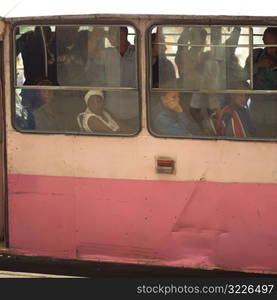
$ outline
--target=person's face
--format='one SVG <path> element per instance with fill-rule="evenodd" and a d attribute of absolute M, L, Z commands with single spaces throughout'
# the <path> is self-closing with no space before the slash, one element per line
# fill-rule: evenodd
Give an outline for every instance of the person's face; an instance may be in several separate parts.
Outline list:
<path fill-rule="evenodd" d="M 243 94 L 232 94 L 231 97 L 231 102 L 236 105 L 240 107 L 244 107 L 248 98 L 247 95 Z"/>
<path fill-rule="evenodd" d="M 273 44 L 277 44 L 277 35 L 271 34 L 269 33 L 265 35 L 263 39 L 265 45 Z M 277 59 L 277 47 L 270 47 L 266 48 L 266 53 L 271 57 Z"/>
<path fill-rule="evenodd" d="M 180 101 L 179 94 L 178 92 L 169 92 L 161 96 L 161 101 L 163 105 L 167 108 L 172 110 L 177 105 L 178 105 Z"/>
<path fill-rule="evenodd" d="M 88 104 L 89 109 L 93 112 L 96 113 L 101 113 L 103 111 L 104 105 L 103 98 L 100 96 L 96 95 L 92 95 L 89 99 Z"/>
<path fill-rule="evenodd" d="M 120 33 L 119 35 L 119 30 L 116 30 L 112 28 L 109 32 L 108 37 L 110 44 L 114 47 L 119 47 L 120 41 L 120 37 L 119 39 Z"/>
<path fill-rule="evenodd" d="M 162 38 L 158 39 L 159 38 L 155 37 L 152 43 L 152 56 L 155 57 L 159 57 L 157 56 L 162 55 L 164 54 L 166 50 L 166 46 L 164 45 L 154 44 L 160 42 L 160 43 L 164 43 L 166 41 Z"/>
<path fill-rule="evenodd" d="M 41 100 L 45 103 L 48 103 L 52 101 L 53 95 L 53 90 L 40 90 L 39 92 Z"/>
<path fill-rule="evenodd" d="M 120 29 L 115 28 L 111 28 L 109 32 L 108 38 L 110 42 L 113 47 L 120 48 L 120 45 L 122 45 L 126 44 L 127 40 L 127 33 L 125 31 L 121 31 Z"/>

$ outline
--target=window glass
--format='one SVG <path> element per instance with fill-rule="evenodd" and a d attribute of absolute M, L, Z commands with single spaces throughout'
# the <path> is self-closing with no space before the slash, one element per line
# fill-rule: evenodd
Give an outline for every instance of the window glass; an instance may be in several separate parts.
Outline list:
<path fill-rule="evenodd" d="M 18 129 L 46 132 L 64 132 L 112 135 L 121 134 L 125 135 L 137 133 L 139 126 L 139 97 L 137 87 L 137 77 L 136 38 L 135 29 L 129 26 L 70 25 L 46 26 L 24 26 L 17 26 L 15 30 L 16 62 L 15 67 L 16 71 L 15 78 L 16 85 L 15 96 L 15 124 Z"/>
<path fill-rule="evenodd" d="M 151 81 L 152 91 L 150 95 L 150 126 L 153 133 L 160 136 L 185 137 L 201 136 L 205 137 L 266 139 L 277 138 L 277 85 L 277 27 L 223 26 L 158 26 L 153 28 L 150 36 L 151 70 Z"/>
<path fill-rule="evenodd" d="M 249 56 L 249 28 L 233 27 L 218 27 L 158 27 L 154 28 L 151 36 L 152 46 L 152 83 L 153 87 L 161 87 L 177 79 L 179 88 L 190 90 L 209 89 L 221 90 L 222 89 L 234 89 L 232 82 L 240 80 L 246 77 L 247 70 L 243 70 L 246 58 Z"/>

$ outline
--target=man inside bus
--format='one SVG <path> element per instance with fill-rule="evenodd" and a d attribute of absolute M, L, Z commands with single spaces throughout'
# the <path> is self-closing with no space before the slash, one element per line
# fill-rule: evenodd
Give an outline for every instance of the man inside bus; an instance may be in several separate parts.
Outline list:
<path fill-rule="evenodd" d="M 82 108 L 79 108 L 78 100 L 71 97 L 65 98 L 64 92 L 68 93 L 68 91 L 56 91 L 49 89 L 38 89 L 36 91 L 37 101 L 41 101 L 41 106 L 33 112 L 35 123 L 35 130 L 40 131 L 53 132 L 61 131 L 74 132 L 79 131 L 78 125 L 76 120 L 78 113 L 84 109 L 84 105 Z M 37 85 L 46 86 L 53 86 L 53 83 L 47 79 L 43 79 L 37 83 Z"/>
<path fill-rule="evenodd" d="M 16 41 L 16 51 L 17 56 L 21 53 L 23 62 L 24 70 L 24 76 L 25 78 L 24 85 L 36 85 L 37 81 L 43 78 L 47 78 L 56 84 L 56 63 L 54 50 L 55 46 L 55 36 L 50 27 L 48 26 L 37 26 L 32 30 L 27 32 L 20 36 Z M 45 57 L 47 59 L 45 62 Z"/>
<path fill-rule="evenodd" d="M 219 90 L 227 89 L 230 83 L 235 80 L 242 79 L 244 75 L 240 68 L 237 60 L 235 54 L 236 47 L 227 47 L 230 45 L 238 45 L 241 29 L 240 27 L 234 27 L 228 39 L 222 44 L 222 27 L 211 27 L 211 44 L 216 46 L 211 48 L 204 62 L 199 84 L 199 89 L 202 90 L 208 89 Z M 214 124 L 216 114 L 222 107 L 225 103 L 226 100 L 224 94 L 213 94 L 205 95 L 198 93 L 193 93 L 190 103 L 190 111 L 196 122 L 198 122 L 200 128 L 208 135 L 216 135 L 216 131 Z M 228 69 L 233 71 L 231 73 Z M 203 107 L 205 112 L 203 114 Z"/>
<path fill-rule="evenodd" d="M 165 40 L 163 35 L 159 32 L 155 33 L 151 33 L 152 48 L 152 86 L 155 88 L 162 87 L 168 82 L 170 82 L 175 81 L 176 77 L 174 67 L 172 63 L 169 59 L 166 58 L 166 47 L 167 46 L 158 44 L 159 43 L 165 43 Z"/>
<path fill-rule="evenodd" d="M 253 88 L 259 90 L 277 90 L 277 47 L 266 47 L 264 48 L 258 48 L 253 50 Z M 277 97 L 276 93 L 271 95 L 253 95 L 251 100 L 250 109 L 254 120 L 257 125 L 257 136 L 259 137 L 270 138 L 277 137 Z M 268 27 L 263 34 L 263 41 L 265 45 L 277 45 L 277 27 Z M 248 78 L 250 78 L 250 62 L 251 56 L 249 56 L 246 61 L 245 68 L 248 74 Z"/>
<path fill-rule="evenodd" d="M 79 31 L 79 26 L 57 26 L 56 30 L 57 44 L 57 67 L 58 83 L 61 85 L 83 85 L 84 77 L 84 67 L 86 62 L 87 46 L 87 35 L 86 31 Z"/>
<path fill-rule="evenodd" d="M 93 68 L 102 69 L 103 73 L 98 75 L 103 77 L 103 86 L 129 88 L 133 88 L 137 87 L 136 54 L 135 46 L 128 41 L 128 28 L 123 26 L 114 26 L 109 28 L 107 37 L 111 47 L 104 48 L 99 47 L 99 44 L 103 44 L 103 41 L 106 35 L 103 27 L 95 27 L 91 33 L 88 47 L 89 51 L 87 64 L 86 68 L 87 72 L 88 82 L 100 81 L 99 79 L 90 77 L 90 74 L 96 74 L 92 71 Z M 107 109 L 117 118 L 123 121 L 136 130 L 138 127 L 138 114 L 139 110 L 138 101 L 138 96 L 137 91 L 117 91 L 106 93 L 105 101 Z"/>

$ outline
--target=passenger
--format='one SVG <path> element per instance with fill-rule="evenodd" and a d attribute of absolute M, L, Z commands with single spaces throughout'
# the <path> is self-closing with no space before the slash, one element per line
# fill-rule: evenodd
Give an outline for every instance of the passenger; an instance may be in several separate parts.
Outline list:
<path fill-rule="evenodd" d="M 60 99 L 58 99 L 53 90 L 42 89 L 37 91 L 38 99 L 43 103 L 41 107 L 34 111 L 35 129 L 39 131 L 45 131 L 49 132 L 54 131 L 71 132 L 71 131 L 75 132 L 77 126 L 72 121 L 70 117 L 70 112 L 63 108 L 60 102 Z M 48 86 L 52 86 L 54 84 L 48 80 L 41 80 L 38 85 Z"/>
<path fill-rule="evenodd" d="M 247 105 L 247 101 L 250 97 L 246 94 L 230 94 L 230 102 L 226 106 L 221 109 L 217 115 L 217 131 L 220 136 L 245 137 L 256 137 L 256 129 L 253 122 Z M 234 85 L 238 88 L 243 89 L 249 89 L 249 86 L 247 82 L 241 82 Z"/>
<path fill-rule="evenodd" d="M 56 76 L 56 68 L 55 45 L 55 39 L 50 27 L 48 26 L 36 26 L 34 31 L 29 31 L 23 34 L 16 42 L 16 46 L 17 56 L 21 53 L 23 62 L 24 70 L 24 76 L 25 78 L 24 85 L 36 85 L 36 82 L 42 78 L 47 78 L 55 84 L 57 79 Z M 45 64 L 45 56 L 47 59 L 47 64 Z"/>
<path fill-rule="evenodd" d="M 170 81 L 174 81 L 176 78 L 174 67 L 170 60 L 169 61 L 166 57 L 165 50 L 166 52 L 166 46 L 157 44 L 158 43 L 165 43 L 164 37 L 161 34 L 157 33 L 152 33 L 151 35 L 152 47 L 152 85 L 154 88 L 163 87 L 164 84 Z"/>
<path fill-rule="evenodd" d="M 86 93 L 84 99 L 87 104 L 87 108 L 85 112 L 79 114 L 77 118 L 80 129 L 84 132 L 89 133 L 132 133 L 131 129 L 121 122 L 113 117 L 111 115 L 105 108 L 104 103 L 104 96 L 102 91 L 96 90 L 91 90 Z"/>
<path fill-rule="evenodd" d="M 57 26 L 56 30 L 57 42 L 57 69 L 58 83 L 61 85 L 83 85 L 85 79 L 84 70 L 87 59 L 87 45 L 88 35 L 86 31 L 79 31 L 79 26 Z"/>
<path fill-rule="evenodd" d="M 254 80 L 253 84 L 255 89 L 266 90 L 273 90 L 277 89 L 277 73 L 275 69 L 277 66 L 277 47 L 268 47 L 264 48 L 258 48 L 253 50 L 253 70 Z M 265 45 L 272 45 L 277 44 L 277 27 L 268 27 L 264 32 L 263 37 L 263 41 Z M 249 71 L 250 59 L 251 57 L 249 56 L 246 62 L 246 67 Z"/>
<path fill-rule="evenodd" d="M 266 47 L 253 50 L 253 85 L 254 89 L 263 90 L 277 90 L 277 47 Z M 253 95 L 250 106 L 250 110 L 257 127 L 257 136 L 260 137 L 277 138 L 277 99 L 276 94 L 272 95 Z M 277 45 L 277 27 L 268 27 L 264 32 L 263 37 L 263 41 L 265 45 Z M 249 56 L 246 61 L 245 68 L 248 72 L 248 77 L 250 80 L 250 62 L 251 56 Z"/>
<path fill-rule="evenodd" d="M 110 27 L 108 34 L 108 39 L 112 47 L 102 49 L 98 47 L 99 43 L 106 37 L 103 28 L 98 27 L 94 28 L 94 29 L 90 35 L 90 42 L 89 51 L 92 58 L 96 63 L 104 66 L 104 77 L 106 86 L 132 87 L 136 87 L 136 55 L 135 46 L 130 44 L 128 40 L 128 28 L 123 26 L 119 27 L 118 26 L 114 27 Z"/>
<path fill-rule="evenodd" d="M 203 68 L 205 63 L 208 58 L 208 52 L 204 52 L 205 48 L 207 36 L 207 30 L 201 27 L 186 27 L 183 31 L 178 40 L 178 48 L 175 59 L 178 68 L 179 76 L 178 83 L 178 87 L 190 90 L 199 90 L 200 88 L 201 77 L 203 72 Z M 190 105 L 191 99 L 193 94 L 186 93 L 182 95 L 182 99 L 181 103 L 185 110 L 189 111 L 192 116 L 198 121 L 199 127 L 203 131 L 202 127 L 202 123 L 196 117 L 203 117 L 199 113 L 199 109 L 195 109 L 191 108 Z M 201 97 L 203 102 L 207 101 L 207 95 L 202 95 Z M 196 111 L 196 115 L 194 112 Z"/>
<path fill-rule="evenodd" d="M 152 121 L 152 126 L 155 132 L 159 134 L 165 135 L 180 136 L 191 136 L 192 134 L 196 134 L 195 127 L 187 113 L 185 112 L 180 104 L 180 100 L 179 93 L 174 91 L 163 92 L 160 96 L 160 101 L 157 105 L 153 107 L 151 115 Z"/>
<path fill-rule="evenodd" d="M 105 49 L 105 42 L 104 37 L 106 36 L 104 28 L 95 27 L 92 31 L 88 33 L 88 52 L 86 64 L 84 70 L 86 78 L 86 86 L 96 86 L 101 87 L 106 85 L 105 74 L 105 67 L 104 62 L 99 59 L 103 54 L 102 54 Z"/>
<path fill-rule="evenodd" d="M 129 43 L 128 38 L 128 28 L 123 26 L 119 27 L 109 27 L 108 39 L 112 47 L 104 48 L 98 47 L 99 43 L 101 43 L 105 36 L 103 28 L 95 27 L 90 38 L 90 55 L 96 64 L 100 65 L 100 68 L 103 68 L 103 75 L 104 86 L 115 87 L 130 87 L 134 88 L 137 86 L 136 65 L 137 67 L 135 46 Z M 137 131 L 139 127 L 139 120 L 138 116 L 139 112 L 139 104 L 137 91 L 123 91 L 111 92 L 112 91 L 106 93 L 105 98 L 106 109 L 111 112 L 115 117 L 125 123 L 135 131 Z"/>
<path fill-rule="evenodd" d="M 240 35 L 241 27 L 236 27 L 234 28 L 229 38 L 222 45 L 221 40 L 221 27 L 213 27 L 211 34 L 211 44 L 214 45 L 209 53 L 205 62 L 204 62 L 202 74 L 200 78 L 199 87 L 200 90 L 210 89 L 219 90 L 223 90 L 229 87 L 232 82 L 243 80 L 245 76 L 239 71 L 242 71 L 234 66 L 239 67 L 236 60 L 234 60 L 234 54 L 236 47 L 228 47 L 230 45 L 237 45 Z M 214 125 L 216 113 L 225 105 L 226 101 L 224 94 L 219 94 L 215 93 L 206 95 L 198 93 L 192 95 L 190 106 L 190 111 L 193 117 L 198 123 L 200 128 L 208 135 L 216 135 L 216 129 Z M 232 63 L 233 68 L 228 67 Z M 228 46 L 223 48 L 223 45 Z"/>
<path fill-rule="evenodd" d="M 44 103 L 40 96 L 39 91 L 40 90 L 28 89 L 22 89 L 20 93 L 21 99 L 21 106 L 22 112 L 23 112 L 21 120 L 18 120 L 20 125 L 18 126 L 22 129 L 32 130 L 35 129 L 34 111 L 40 108 Z M 51 86 L 52 85 L 52 81 L 47 80 L 45 81 L 39 80 L 34 84 L 39 85 L 44 83 L 48 86 L 51 81 Z"/>
<path fill-rule="evenodd" d="M 178 86 L 181 88 L 191 89 L 192 90 L 199 89 L 200 78 L 202 71 L 203 65 L 206 59 L 207 59 L 206 54 L 207 54 L 204 50 L 207 36 L 207 32 L 204 28 L 194 27 L 192 28 L 185 28 L 179 38 L 178 41 L 179 46 L 175 57 L 175 61 L 177 65 L 179 74 Z"/>

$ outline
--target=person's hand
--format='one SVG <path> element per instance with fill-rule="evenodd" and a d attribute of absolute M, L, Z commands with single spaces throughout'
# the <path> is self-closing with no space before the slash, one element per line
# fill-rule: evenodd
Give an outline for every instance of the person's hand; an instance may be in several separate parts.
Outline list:
<path fill-rule="evenodd" d="M 103 27 L 99 27 L 97 25 L 89 35 L 88 52 L 94 53 L 96 51 L 99 41 L 99 40 L 104 39 L 105 35 L 105 32 Z"/>
<path fill-rule="evenodd" d="M 168 108 L 169 108 L 174 111 L 177 112 L 183 112 L 183 110 L 180 104 L 179 103 L 171 102 L 169 103 L 168 104 Z"/>
<path fill-rule="evenodd" d="M 66 54 L 58 56 L 57 60 L 59 63 L 63 63 L 68 64 L 72 62 L 73 61 L 73 57 L 71 55 Z"/>

